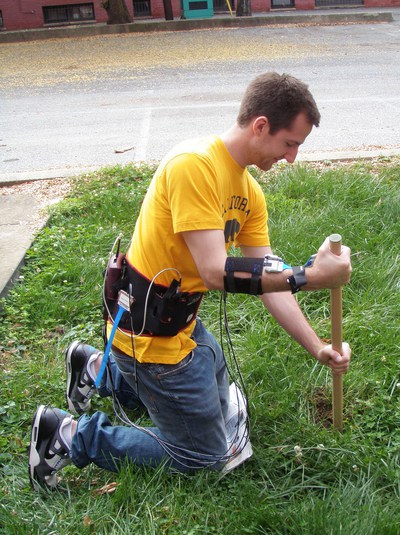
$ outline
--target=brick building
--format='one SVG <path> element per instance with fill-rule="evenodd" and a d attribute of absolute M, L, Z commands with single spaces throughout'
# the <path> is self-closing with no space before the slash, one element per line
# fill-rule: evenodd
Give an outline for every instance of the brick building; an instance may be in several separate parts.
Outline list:
<path fill-rule="evenodd" d="M 49 27 L 72 24 L 103 23 L 107 22 L 107 13 L 99 0 L 0 0 L 0 30 L 12 30 Z M 389 7 L 400 6 L 400 0 L 251 0 L 251 4 L 253 13 L 261 13 L 276 9 L 289 9 L 308 10 L 323 7 L 355 6 L 374 7 Z M 128 9 L 134 19 L 141 18 L 164 18 L 163 0 L 125 0 Z M 208 13 L 228 12 L 229 6 L 234 12 L 237 0 L 187 0 L 191 10 L 209 8 Z M 172 0 L 174 18 L 181 18 L 181 2 L 186 0 Z"/>

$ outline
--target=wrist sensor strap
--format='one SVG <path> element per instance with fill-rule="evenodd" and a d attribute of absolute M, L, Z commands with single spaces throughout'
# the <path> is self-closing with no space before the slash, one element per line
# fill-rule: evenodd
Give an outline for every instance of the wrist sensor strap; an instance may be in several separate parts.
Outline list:
<path fill-rule="evenodd" d="M 224 288 L 226 292 L 237 293 L 243 293 L 253 295 L 260 295 L 264 292 L 262 290 L 261 279 L 264 263 L 264 258 L 254 258 L 228 257 L 225 264 Z M 244 278 L 235 276 L 235 272 L 240 272 L 251 273 L 251 278 Z"/>
<path fill-rule="evenodd" d="M 292 275 L 286 280 L 290 286 L 292 294 L 297 293 L 307 282 L 306 274 L 304 266 L 297 266 L 292 268 Z"/>

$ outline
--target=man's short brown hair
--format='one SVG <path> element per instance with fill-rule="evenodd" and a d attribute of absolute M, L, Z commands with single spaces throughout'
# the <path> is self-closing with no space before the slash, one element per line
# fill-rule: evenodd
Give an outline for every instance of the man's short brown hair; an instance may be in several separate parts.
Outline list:
<path fill-rule="evenodd" d="M 243 127 L 249 124 L 252 119 L 260 116 L 264 116 L 268 118 L 270 129 L 270 133 L 273 134 L 282 129 L 289 129 L 293 121 L 298 114 L 303 112 L 307 117 L 310 124 L 318 127 L 320 120 L 320 114 L 314 99 L 309 90 L 306 84 L 294 77 L 287 74 L 280 74 L 273 72 L 268 72 L 257 77 L 250 83 L 243 97 L 237 120 L 238 124 Z"/>

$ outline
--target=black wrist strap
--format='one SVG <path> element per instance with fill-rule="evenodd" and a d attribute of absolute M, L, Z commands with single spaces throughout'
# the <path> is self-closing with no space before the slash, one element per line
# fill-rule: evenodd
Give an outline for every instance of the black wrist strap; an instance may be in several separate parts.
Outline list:
<path fill-rule="evenodd" d="M 303 286 L 308 283 L 307 282 L 307 281 L 305 269 L 303 266 L 297 266 L 292 268 L 292 270 L 293 274 L 287 279 L 287 281 L 290 286 L 292 294 L 297 293 L 301 288 Z"/>

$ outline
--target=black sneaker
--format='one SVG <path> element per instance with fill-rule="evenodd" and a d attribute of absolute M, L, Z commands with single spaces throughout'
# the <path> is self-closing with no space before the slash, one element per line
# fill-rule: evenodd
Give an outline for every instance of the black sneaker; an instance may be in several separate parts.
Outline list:
<path fill-rule="evenodd" d="M 50 488 L 54 488 L 57 484 L 56 472 L 68 464 L 72 462 L 69 455 L 69 447 L 63 438 L 62 428 L 71 423 L 73 416 L 61 410 L 42 405 L 40 405 L 36 412 L 32 423 L 29 454 L 29 475 L 31 484 L 33 488 L 37 488 L 37 484 Z"/>
<path fill-rule="evenodd" d="M 91 346 L 75 341 L 68 347 L 65 358 L 66 364 L 67 385 L 66 386 L 66 398 L 69 410 L 75 414 L 82 414 L 90 409 L 90 399 L 95 391 L 94 380 L 88 371 L 89 362 L 96 359 L 102 353 Z"/>

